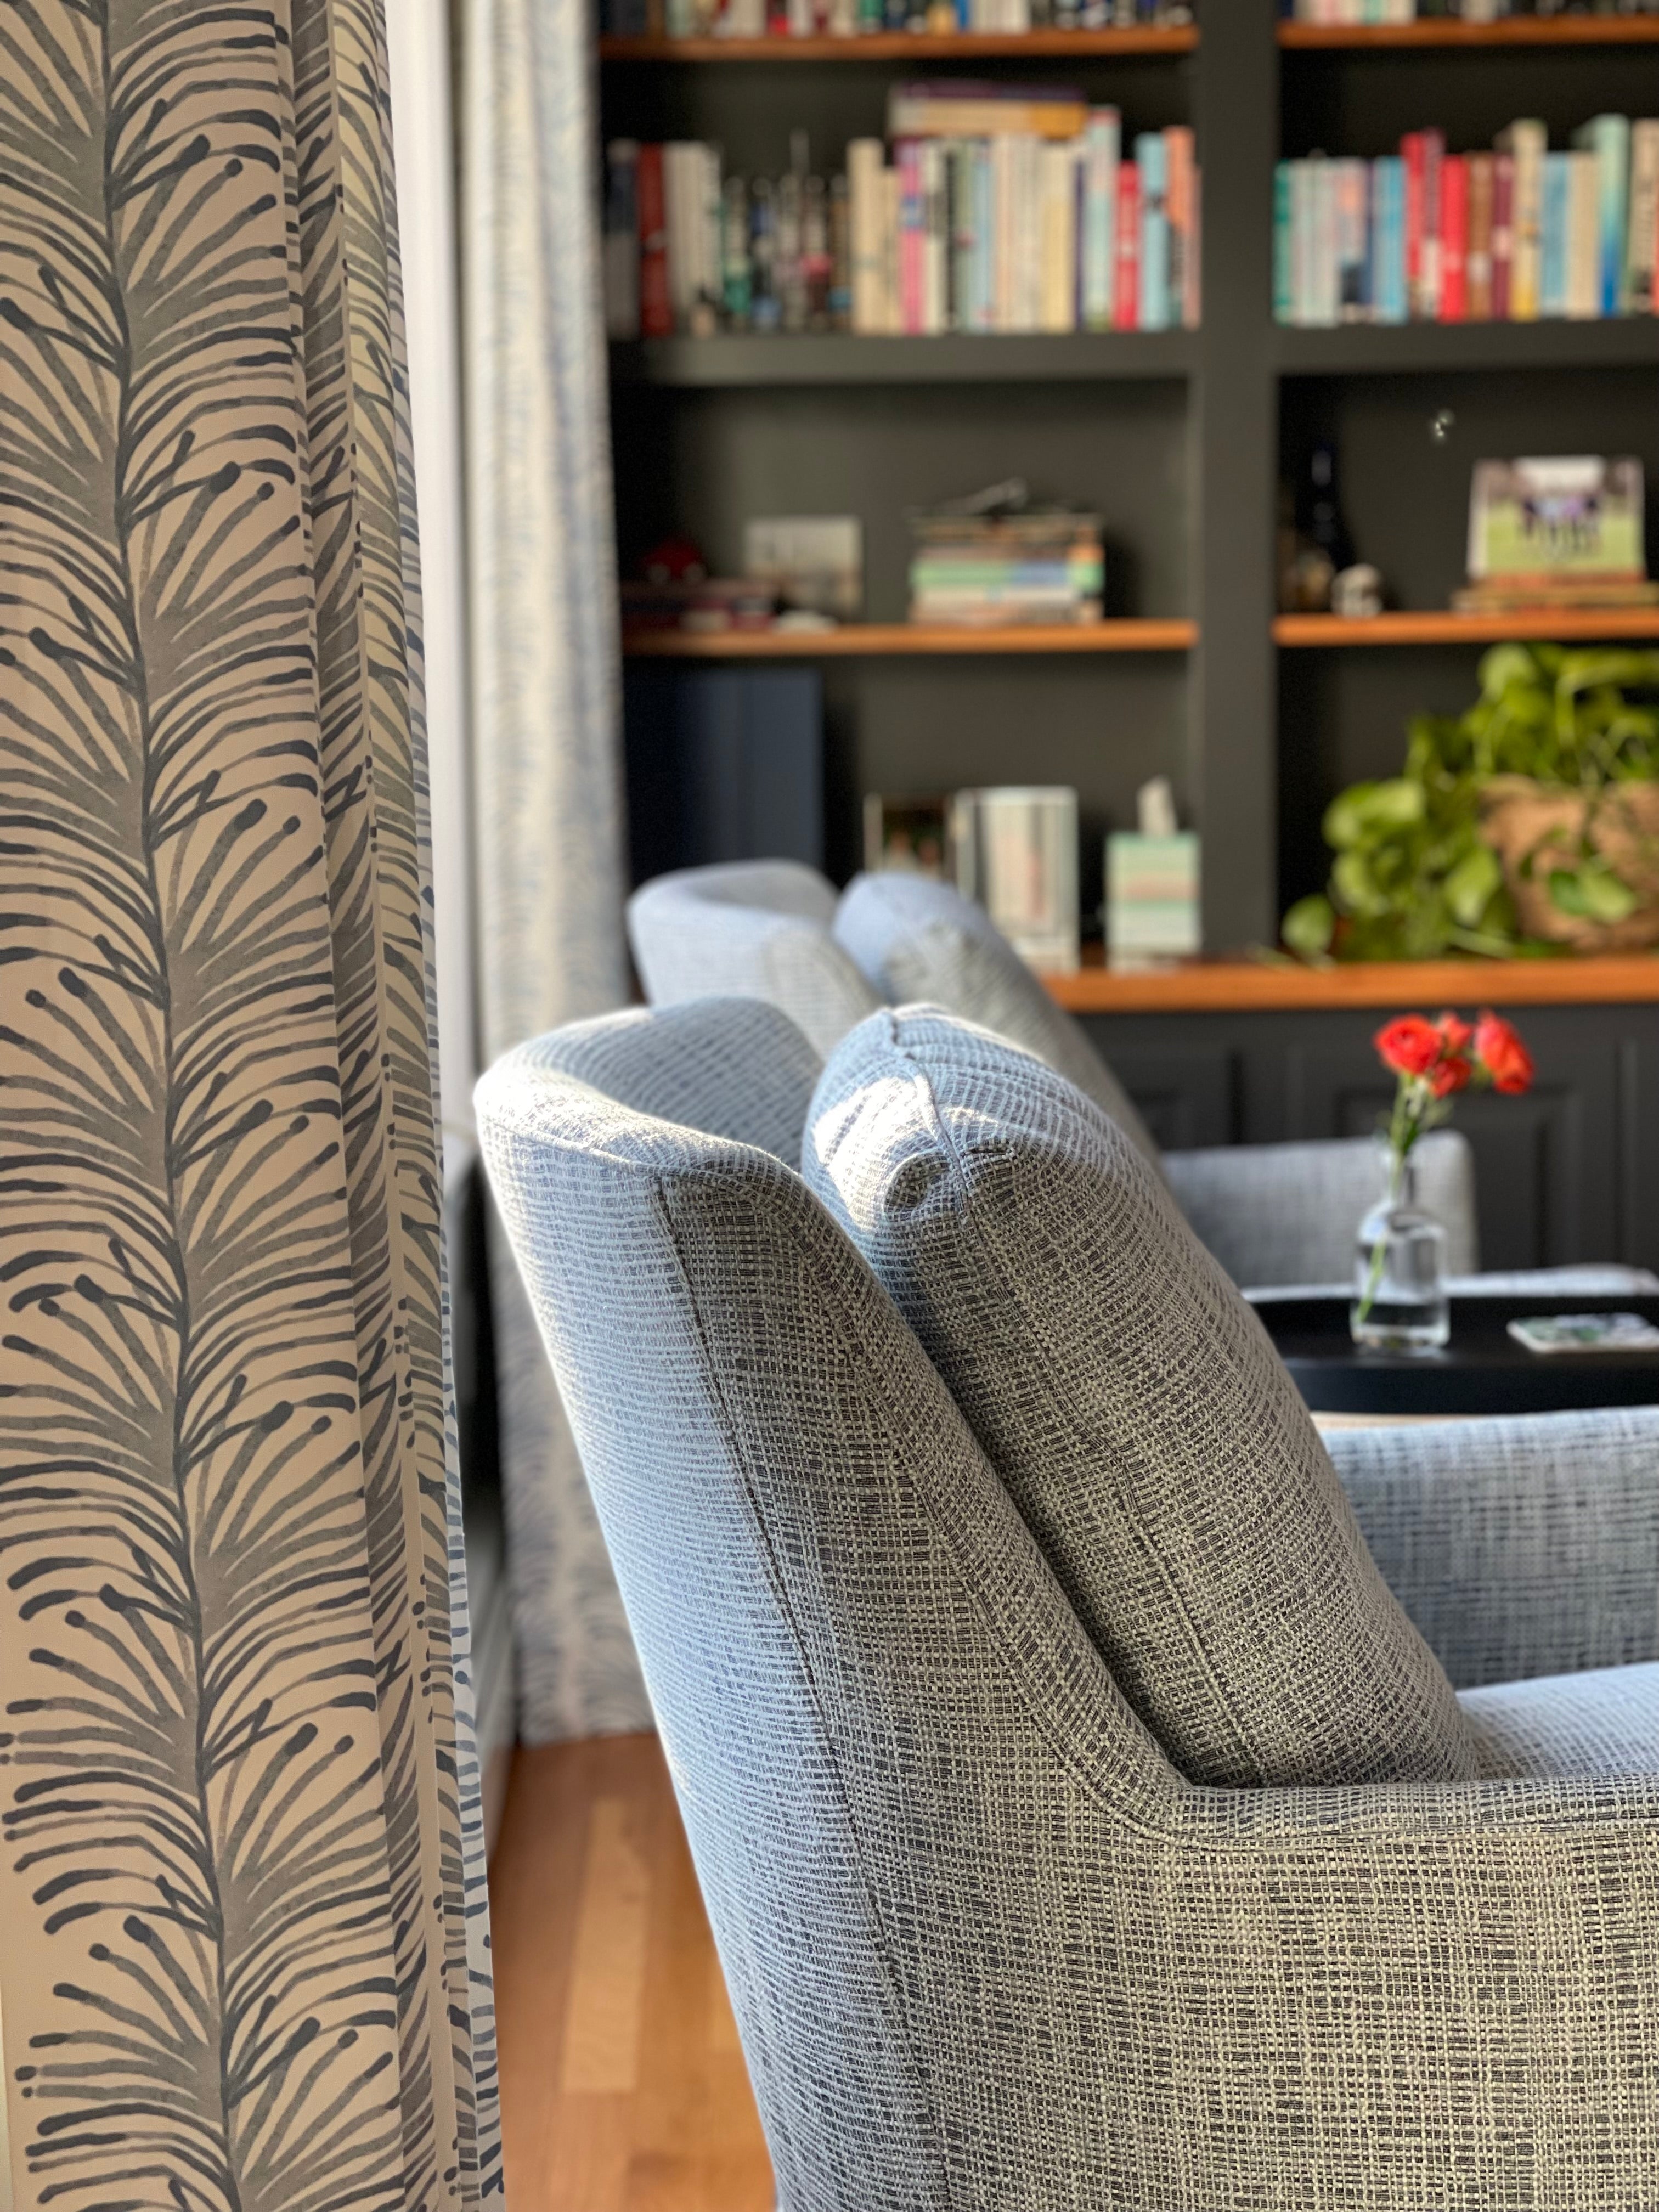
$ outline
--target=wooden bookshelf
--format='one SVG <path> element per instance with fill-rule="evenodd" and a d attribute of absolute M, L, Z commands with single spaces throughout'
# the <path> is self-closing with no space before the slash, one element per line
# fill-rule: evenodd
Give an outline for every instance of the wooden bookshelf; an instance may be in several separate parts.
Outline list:
<path fill-rule="evenodd" d="M 1516 1006 L 1647 1004 L 1659 1001 L 1659 955 L 1595 957 L 1337 963 L 1314 969 L 1285 962 L 1200 961 L 1155 973 L 1115 973 L 1098 964 L 1043 979 L 1052 996 L 1070 1012 L 1080 1014 L 1166 1012 L 1285 1012 L 1322 1009 Z"/>
<path fill-rule="evenodd" d="M 836 63 L 905 64 L 972 59 L 1080 58 L 1105 59 L 1181 56 L 1198 48 L 1200 34 L 1197 27 L 1089 31 L 1036 30 L 1015 33 L 957 33 L 949 34 L 884 33 L 852 36 L 659 39 L 601 37 L 598 46 L 601 61 L 633 64 Z"/>
<path fill-rule="evenodd" d="M 1346 49 L 1360 52 L 1415 48 L 1437 51 L 1548 46 L 1553 47 L 1659 44 L 1659 16 L 1598 16 L 1510 17 L 1489 24 L 1468 23 L 1454 19 L 1421 19 L 1409 24 L 1361 27 L 1285 21 L 1278 26 L 1278 44 L 1289 50 Z"/>
<path fill-rule="evenodd" d="M 721 660 L 808 659 L 898 655 L 1033 655 L 1185 652 L 1198 643 L 1198 626 L 1190 621 L 1121 618 L 1086 624 L 984 628 L 917 623 L 848 624 L 822 631 L 639 632 L 624 637 L 623 653 L 628 658 Z"/>
<path fill-rule="evenodd" d="M 1274 644 L 1291 648 L 1370 647 L 1517 641 L 1592 642 L 1659 638 L 1659 608 L 1467 616 L 1450 611 L 1387 612 L 1365 619 L 1345 619 L 1328 615 L 1290 615 L 1276 617 L 1272 627 Z"/>
<path fill-rule="evenodd" d="M 1197 358 L 1197 333 L 1176 331 L 1062 334 L 954 333 L 933 337 L 732 333 L 612 343 L 611 369 L 616 381 L 682 387 L 898 383 L 1038 382 L 1182 380 L 1191 374 Z"/>

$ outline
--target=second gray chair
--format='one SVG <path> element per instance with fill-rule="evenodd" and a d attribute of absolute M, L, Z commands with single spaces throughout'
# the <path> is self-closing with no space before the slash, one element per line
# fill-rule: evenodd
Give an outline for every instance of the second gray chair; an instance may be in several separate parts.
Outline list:
<path fill-rule="evenodd" d="M 762 861 L 690 869 L 659 877 L 636 891 L 628 902 L 627 926 L 634 958 L 647 997 L 656 1006 L 714 994 L 763 999 L 781 1006 L 823 1056 L 882 1001 L 831 933 L 837 895 L 828 881 L 811 868 L 790 861 Z"/>

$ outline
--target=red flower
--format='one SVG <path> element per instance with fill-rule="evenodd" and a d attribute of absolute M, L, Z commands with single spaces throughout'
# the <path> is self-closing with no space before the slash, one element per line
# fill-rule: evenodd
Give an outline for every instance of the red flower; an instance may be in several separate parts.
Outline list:
<path fill-rule="evenodd" d="M 1470 1025 L 1449 1010 L 1440 1017 L 1435 1025 L 1443 1041 L 1444 1049 L 1449 1054 L 1460 1053 L 1469 1042 L 1474 1033 Z"/>
<path fill-rule="evenodd" d="M 1425 1077 L 1439 1060 L 1446 1042 L 1440 1030 L 1420 1014 L 1398 1018 L 1376 1033 L 1374 1042 L 1386 1066 L 1404 1075 L 1415 1078 Z"/>
<path fill-rule="evenodd" d="M 1449 1054 L 1429 1072 L 1427 1079 L 1434 1098 L 1442 1099 L 1468 1087 L 1473 1071 L 1471 1062 L 1466 1058 L 1455 1054 Z"/>
<path fill-rule="evenodd" d="M 1517 1096 L 1528 1091 L 1535 1073 L 1532 1058 L 1514 1028 L 1489 1010 L 1483 1010 L 1479 1017 L 1474 1034 L 1474 1053 L 1491 1077 L 1494 1088 L 1500 1093 Z"/>

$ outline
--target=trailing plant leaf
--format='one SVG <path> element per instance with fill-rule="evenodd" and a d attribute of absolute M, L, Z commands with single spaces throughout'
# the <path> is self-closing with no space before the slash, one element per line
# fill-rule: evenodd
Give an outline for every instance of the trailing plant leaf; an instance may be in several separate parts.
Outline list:
<path fill-rule="evenodd" d="M 1569 845 L 1555 836 L 1523 868 L 1545 867 L 1551 898 L 1561 914 L 1611 924 L 1637 910 L 1639 896 L 1597 844 L 1599 811 L 1620 788 L 1659 776 L 1659 652 L 1504 643 L 1490 648 L 1478 664 L 1478 697 L 1462 717 L 1417 716 L 1410 722 L 1402 775 L 1352 785 L 1330 803 L 1322 828 L 1334 856 L 1328 893 L 1320 906 L 1300 900 L 1285 918 L 1283 940 L 1292 951 L 1384 959 L 1559 953 L 1561 946 L 1521 933 L 1499 856 L 1482 833 L 1482 796 L 1498 777 L 1518 777 L 1580 795 L 1588 801 L 1581 835 Z"/>

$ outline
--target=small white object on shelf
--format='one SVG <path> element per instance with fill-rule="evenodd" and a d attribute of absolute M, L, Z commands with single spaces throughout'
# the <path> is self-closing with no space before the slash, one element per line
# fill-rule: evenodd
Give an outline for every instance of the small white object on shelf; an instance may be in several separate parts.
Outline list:
<path fill-rule="evenodd" d="M 959 890 L 979 901 L 1021 957 L 1037 973 L 1073 974 L 1080 967 L 1077 793 L 1065 787 L 1001 787 L 957 792 L 951 799 L 950 837 Z"/>

